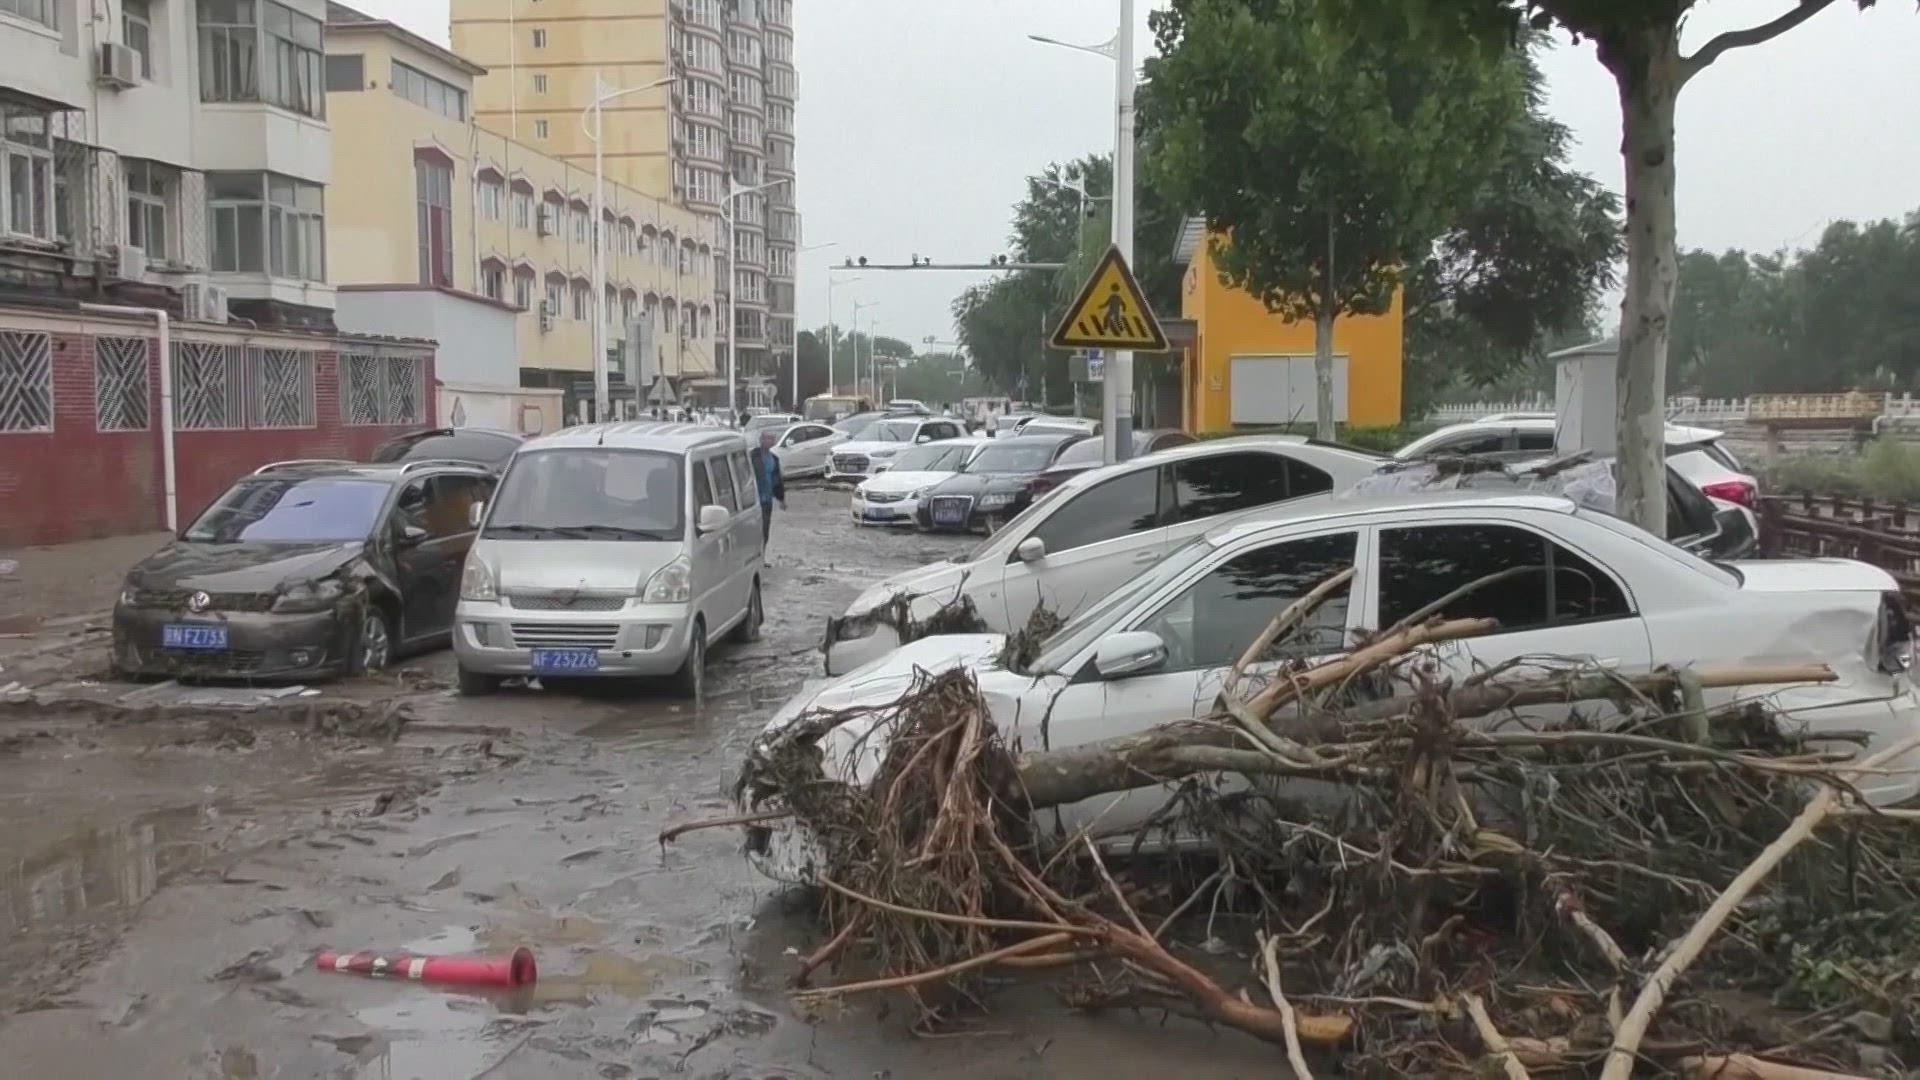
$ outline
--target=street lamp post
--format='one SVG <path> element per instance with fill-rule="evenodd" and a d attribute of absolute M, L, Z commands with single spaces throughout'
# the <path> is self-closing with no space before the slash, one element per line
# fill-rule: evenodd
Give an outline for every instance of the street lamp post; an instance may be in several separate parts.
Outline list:
<path fill-rule="evenodd" d="M 860 311 L 864 308 L 874 308 L 880 305 L 875 301 L 855 301 L 853 308 L 852 333 L 853 361 L 853 397 L 860 398 L 860 375 L 858 337 L 858 319 Z M 870 339 L 869 348 L 869 358 L 871 364 L 872 348 Z"/>
<path fill-rule="evenodd" d="M 792 411 L 797 414 L 802 413 L 799 392 L 798 331 L 798 292 L 800 256 L 808 252 L 838 246 L 836 241 L 795 248 L 793 269 L 794 291 L 792 302 L 793 313 L 790 320 L 792 379 Z M 830 274 L 828 278 L 829 294 L 829 324 L 831 324 L 831 295 L 832 279 Z M 830 360 L 828 394 L 832 393 Z"/>
<path fill-rule="evenodd" d="M 728 284 L 728 324 L 729 328 L 728 385 L 728 412 L 730 425 L 738 423 L 737 390 L 737 357 L 739 345 L 737 317 L 737 302 L 739 290 L 738 255 L 735 239 L 735 203 L 738 198 L 790 182 L 784 177 L 760 185 L 729 192 L 723 201 L 723 219 L 726 226 L 729 257 L 729 272 L 734 278 Z M 734 182 L 730 171 L 728 177 L 730 190 Z"/>
<path fill-rule="evenodd" d="M 593 236 L 594 256 L 593 307 L 595 315 L 592 337 L 594 353 L 592 366 L 595 400 L 594 420 L 604 423 L 609 413 L 609 380 L 606 350 L 605 259 L 604 215 L 603 106 L 607 101 L 673 83 L 674 77 L 668 76 L 640 86 L 622 89 L 608 89 L 596 71 L 594 102 L 582 111 L 581 124 L 583 132 L 594 144 Z M 591 131 L 586 128 L 589 113 L 593 124 Z"/>
<path fill-rule="evenodd" d="M 1114 132 L 1112 242 L 1130 265 L 1133 257 L 1135 73 L 1133 59 L 1134 0 L 1119 0 L 1119 22 L 1114 39 L 1100 46 L 1083 46 L 1029 34 L 1033 40 L 1111 58 L 1115 67 L 1115 127 Z M 1133 351 L 1116 349 L 1106 367 L 1103 380 L 1103 459 L 1109 463 L 1125 460 L 1131 452 Z"/>
<path fill-rule="evenodd" d="M 828 389 L 830 394 L 837 393 L 837 384 L 834 379 L 835 355 L 834 343 L 837 336 L 837 326 L 834 321 L 833 290 L 837 284 L 849 284 L 863 280 L 859 277 L 842 279 L 837 281 L 829 271 L 828 280 L 828 342 L 827 346 L 828 356 Z"/>

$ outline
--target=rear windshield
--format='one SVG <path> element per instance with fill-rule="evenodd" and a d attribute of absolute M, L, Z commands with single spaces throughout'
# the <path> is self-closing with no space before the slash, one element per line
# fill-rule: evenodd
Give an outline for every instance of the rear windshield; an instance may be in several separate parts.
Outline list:
<path fill-rule="evenodd" d="M 348 542 L 369 538 L 391 486 L 385 482 L 345 478 L 293 479 L 284 478 L 249 478 L 232 486 L 187 529 L 183 538 L 190 542 L 215 543 L 265 542 L 270 543 Z"/>
<path fill-rule="evenodd" d="M 684 457 L 659 451 L 600 448 L 563 448 L 519 454 L 507 471 L 489 512 L 485 537 L 503 539 L 530 539 L 679 540 L 684 522 Z"/>
<path fill-rule="evenodd" d="M 935 471 L 950 472 L 958 470 L 972 449 L 972 445 L 941 442 L 919 446 L 901 453 L 894 461 L 892 468 L 895 472 Z"/>
<path fill-rule="evenodd" d="M 878 413 L 861 413 L 846 417 L 834 424 L 835 428 L 846 433 L 854 439 L 862 438 L 865 431 L 874 424 L 883 419 L 884 414 Z"/>
<path fill-rule="evenodd" d="M 919 428 L 919 422 L 910 420 L 896 420 L 881 422 L 871 427 L 859 437 L 865 441 L 892 442 L 909 442 L 913 440 Z"/>
<path fill-rule="evenodd" d="M 1608 513 L 1581 508 L 1574 511 L 1578 516 L 1631 539 L 1648 549 L 1688 566 L 1703 574 L 1723 583 L 1737 587 L 1742 584 L 1743 579 L 1734 567 L 1705 560 L 1673 544 L 1661 541 L 1638 527 Z"/>
<path fill-rule="evenodd" d="M 986 447 L 962 471 L 982 474 L 1039 472 L 1045 469 L 1051 461 L 1054 445 L 1026 445 L 1016 446 L 997 444 Z"/>

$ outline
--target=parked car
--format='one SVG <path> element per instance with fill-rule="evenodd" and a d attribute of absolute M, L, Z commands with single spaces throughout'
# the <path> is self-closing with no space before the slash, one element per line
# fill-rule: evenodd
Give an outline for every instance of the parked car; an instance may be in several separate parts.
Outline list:
<path fill-rule="evenodd" d="M 891 622 L 895 596 L 908 596 L 911 617 L 923 620 L 941 605 L 966 597 L 986 627 L 1002 633 L 1021 628 L 1040 604 L 1066 619 L 1190 539 L 1219 524 L 1281 509 L 1275 505 L 1348 487 L 1372 473 L 1378 457 L 1298 436 L 1250 436 L 1195 443 L 1080 474 L 1006 525 L 971 554 L 896 575 L 864 591 L 826 630 L 826 663 L 829 674 L 839 674 L 884 655 L 903 641 L 899 626 Z M 1012 444 L 997 440 L 981 456 Z"/>
<path fill-rule="evenodd" d="M 891 465 L 854 488 L 850 508 L 853 521 L 858 525 L 910 525 L 915 524 L 919 492 L 942 482 L 964 468 L 991 440 L 972 437 L 962 437 L 913 447 L 899 454 Z"/>
<path fill-rule="evenodd" d="M 1617 459 L 1582 455 L 1513 464 L 1491 460 L 1467 470 L 1438 460 L 1383 463 L 1375 475 L 1358 484 L 1343 497 L 1366 497 L 1383 493 L 1449 490 L 1526 491 L 1565 495 L 1580 504 L 1605 513 L 1615 513 L 1617 490 Z M 1706 558 L 1737 559 L 1756 555 L 1757 535 L 1750 512 L 1736 505 L 1711 499 L 1669 462 L 1666 524 L 1668 541 Z"/>
<path fill-rule="evenodd" d="M 761 586 L 763 539 L 757 491 L 745 438 L 738 432 L 679 423 L 629 422 L 574 427 L 527 443 L 514 457 L 489 505 L 462 578 L 454 644 L 462 694 L 488 693 L 506 676 L 672 676 L 679 691 L 696 698 L 702 692 L 707 648 L 728 634 L 742 643 L 759 639 L 763 617 Z"/>
<path fill-rule="evenodd" d="M 462 561 L 474 539 L 469 508 L 487 500 L 496 478 L 485 466 L 429 461 L 395 465 L 321 461 L 273 463 L 235 482 L 172 542 L 129 569 L 113 613 L 113 665 L 120 673 L 305 680 L 377 670 L 402 653 L 441 646 L 451 628 Z"/>
<path fill-rule="evenodd" d="M 823 475 L 829 466 L 833 449 L 848 441 L 849 437 L 844 431 L 811 421 L 792 424 L 779 432 L 773 451 L 780 464 L 784 478 L 793 479 Z M 750 445 L 758 445 L 761 434 L 750 429 L 748 433 Z"/>
<path fill-rule="evenodd" d="M 994 438 L 1011 438 L 1023 424 L 1035 418 L 1037 414 L 1026 412 L 1007 412 L 991 419 L 991 433 Z"/>
<path fill-rule="evenodd" d="M 1549 496 L 1440 493 L 1299 505 L 1290 512 L 1215 528 L 1154 564 L 1050 636 L 1032 662 L 1015 671 L 994 661 L 1006 639 L 1000 633 L 927 637 L 832 681 L 807 686 L 774 715 L 754 753 L 803 715 L 836 712 L 853 717 L 818 740 L 828 779 L 865 783 L 885 754 L 891 713 L 874 707 L 896 700 L 917 680 L 961 666 L 972 672 L 999 736 L 1013 744 L 1060 748 L 1127 735 L 1182 717 L 1210 713 L 1229 669 L 1275 615 L 1339 569 L 1356 574 L 1267 660 L 1248 669 L 1255 680 L 1274 675 L 1282 663 L 1338 656 L 1373 629 L 1388 626 L 1460 591 L 1437 614 L 1496 619 L 1494 632 L 1431 651 L 1440 676 L 1458 679 L 1528 657 L 1583 658 L 1632 674 L 1661 664 L 1711 666 L 1819 662 L 1837 675 L 1834 683 L 1760 688 L 1787 716 L 1820 731 L 1864 732 L 1869 752 L 1920 732 L 1920 706 L 1908 674 L 1908 626 L 1892 576 L 1863 563 L 1834 559 L 1766 561 L 1723 566 L 1700 560 L 1616 518 Z M 1168 800 L 1171 784 L 1062 807 L 1063 828 L 1124 837 L 1143 825 Z M 784 881 L 810 877 L 805 838 L 787 830 L 750 832 L 749 851 L 763 870 Z M 1865 798 L 1880 805 L 1914 795 L 1919 751 L 1860 781 Z M 1709 706 L 1733 701 L 1753 691 L 1736 687 L 1707 691 Z M 1512 575 L 1466 590 L 1483 577 L 1515 567 L 1537 567 L 1539 575 Z"/>
<path fill-rule="evenodd" d="M 885 411 L 892 414 L 909 414 L 925 416 L 933 415 L 932 410 L 924 402 L 917 399 L 896 398 L 886 402 Z"/>
<path fill-rule="evenodd" d="M 940 418 L 926 418 L 904 415 L 885 417 L 866 427 L 849 441 L 835 447 L 825 475 L 829 482 L 855 482 L 875 474 L 880 467 L 891 463 L 893 457 L 908 447 L 960 437 L 965 433 L 957 421 Z"/>
<path fill-rule="evenodd" d="M 430 429 L 397 436 L 376 446 L 369 459 L 376 463 L 396 463 L 437 460 L 479 464 L 499 472 L 527 437 L 516 432 L 487 428 L 455 427 Z"/>
<path fill-rule="evenodd" d="M 915 523 L 922 531 L 958 531 L 991 533 L 1026 509 L 1033 499 L 1032 484 L 1039 474 L 1052 466 L 1066 448 L 1085 438 L 1084 434 L 1056 434 L 1018 435 L 983 450 L 958 474 L 917 492 Z"/>
<path fill-rule="evenodd" d="M 868 427 L 882 420 L 892 418 L 890 414 L 880 411 L 866 411 L 847 415 L 833 422 L 831 426 L 846 433 L 852 438 L 859 439 Z"/>
<path fill-rule="evenodd" d="M 1023 423 L 1016 431 L 1016 435 L 1067 434 L 1086 436 L 1099 436 L 1102 432 L 1102 425 L 1099 421 L 1085 418 L 1067 417 L 1037 416 Z"/>
<path fill-rule="evenodd" d="M 1442 454 L 1470 456 L 1499 455 L 1505 460 L 1522 461 L 1553 455 L 1556 418 L 1552 413 L 1506 413 L 1444 427 L 1402 446 L 1393 456 L 1401 460 L 1413 460 Z M 1664 428 L 1668 459 L 1709 496 L 1753 508 L 1757 506 L 1758 484 L 1753 476 L 1743 471 L 1736 458 L 1725 448 L 1723 431 L 1670 423 Z"/>
<path fill-rule="evenodd" d="M 788 428 L 801 422 L 804 418 L 796 414 L 767 412 L 751 416 L 741 430 L 755 441 L 761 431 L 769 429 L 779 430 Z"/>
<path fill-rule="evenodd" d="M 1069 479 L 1086 470 L 1100 467 L 1104 462 L 1104 442 L 1096 439 L 1088 439 L 1074 444 L 1066 449 L 1052 467 L 1036 479 L 1033 486 L 1034 496 L 1037 500 Z M 1194 437 L 1181 430 L 1136 430 L 1132 434 L 1132 451 L 1129 457 L 1137 457 L 1194 442 Z"/>

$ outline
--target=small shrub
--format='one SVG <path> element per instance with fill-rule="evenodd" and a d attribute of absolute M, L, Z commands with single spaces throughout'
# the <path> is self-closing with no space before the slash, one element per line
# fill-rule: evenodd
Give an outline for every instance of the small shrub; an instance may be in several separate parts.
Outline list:
<path fill-rule="evenodd" d="M 1866 498 L 1889 503 L 1920 503 L 1920 449 L 1892 439 L 1879 439 L 1869 442 L 1860 453 L 1849 455 L 1805 455 L 1783 458 L 1761 466 L 1763 486 L 1769 493 Z"/>

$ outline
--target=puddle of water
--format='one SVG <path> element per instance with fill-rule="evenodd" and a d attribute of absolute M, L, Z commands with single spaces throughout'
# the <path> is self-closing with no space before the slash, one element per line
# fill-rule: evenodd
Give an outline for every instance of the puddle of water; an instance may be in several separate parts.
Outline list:
<path fill-rule="evenodd" d="M 495 1009 L 483 999 L 424 992 L 414 985 L 390 1002 L 355 1010 L 355 1019 L 377 1032 L 385 1044 L 376 1061 L 380 1067 L 366 1073 L 387 1080 L 439 1080 L 446 1077 L 467 1077 L 477 1074 L 513 1046 L 516 1040 L 509 1038 L 496 1047 L 485 1038 L 486 1029 L 495 1016 Z"/>
<path fill-rule="evenodd" d="M 200 848 L 189 839 L 207 819 L 199 806 L 183 806 L 147 813 L 123 822 L 81 826 L 22 850 L 14 850 L 16 840 L 32 841 L 32 834 L 17 832 L 0 849 L 0 940 L 11 938 L 32 927 L 76 921 L 98 912 L 128 910 L 152 895 L 172 872 L 191 861 Z"/>

